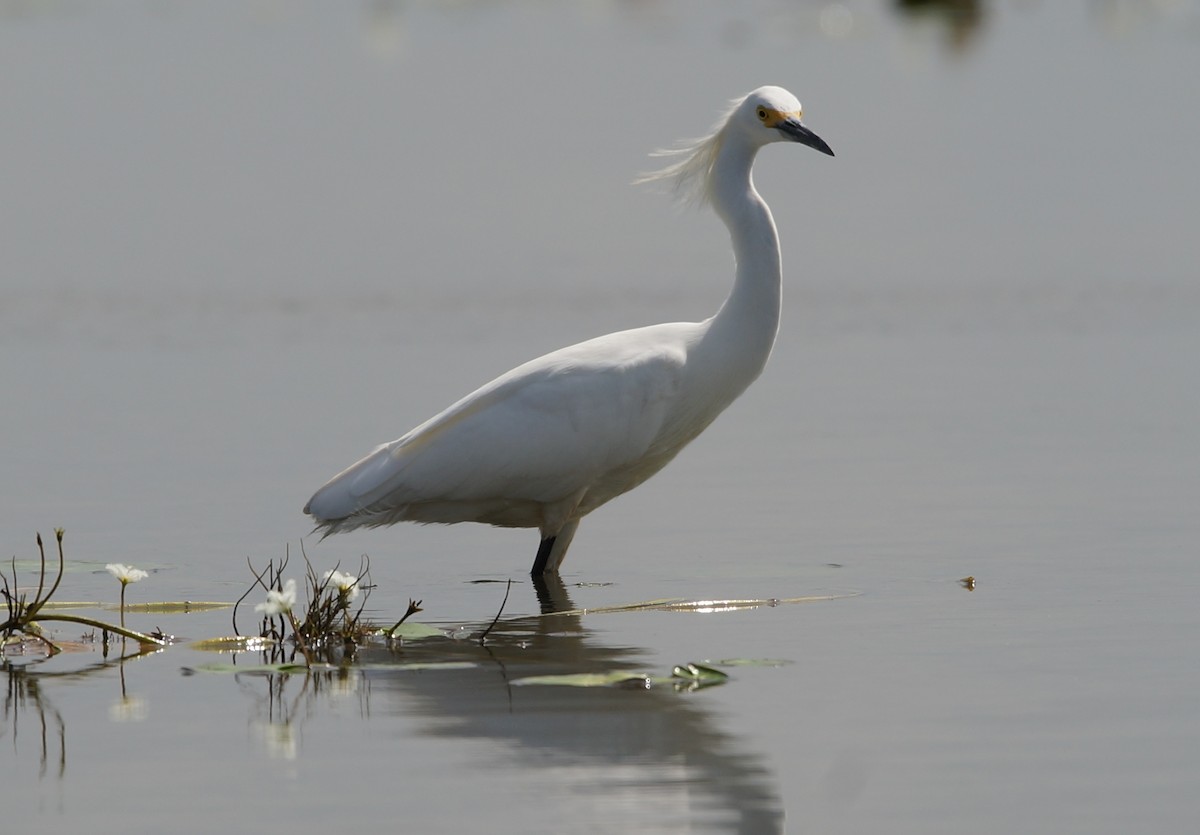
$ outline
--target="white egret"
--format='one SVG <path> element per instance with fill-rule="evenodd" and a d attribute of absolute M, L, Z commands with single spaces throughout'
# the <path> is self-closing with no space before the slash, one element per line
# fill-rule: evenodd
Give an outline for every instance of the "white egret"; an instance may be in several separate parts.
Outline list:
<path fill-rule="evenodd" d="M 499 526 L 537 528 L 542 536 L 531 574 L 556 573 L 583 517 L 615 497 L 629 491 L 663 468 L 759 376 L 773 347 L 779 325 L 781 301 L 781 260 L 776 228 L 770 210 L 754 188 L 750 172 L 758 149 L 773 142 L 797 142 L 833 156 L 830 146 L 801 123 L 801 103 L 780 87 L 761 87 L 737 101 L 710 135 L 677 152 L 681 159 L 641 180 L 663 180 L 680 193 L 710 203 L 729 229 L 736 262 L 733 290 L 716 314 L 703 322 L 662 324 L 609 334 L 544 355 L 503 374 L 391 443 L 382 445 L 320 487 L 304 508 L 325 534 L 410 521 L 425 523 L 479 522 Z"/>

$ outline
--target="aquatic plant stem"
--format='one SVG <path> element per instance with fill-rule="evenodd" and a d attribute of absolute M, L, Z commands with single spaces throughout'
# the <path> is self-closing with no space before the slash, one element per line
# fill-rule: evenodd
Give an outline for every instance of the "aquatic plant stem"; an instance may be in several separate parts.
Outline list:
<path fill-rule="evenodd" d="M 410 598 L 408 608 L 406 612 L 400 619 L 391 629 L 386 632 L 389 639 L 393 636 L 394 632 L 412 615 L 422 611 L 421 606 L 423 600 L 414 600 Z"/>
<path fill-rule="evenodd" d="M 493 620 L 489 625 L 482 633 L 479 637 L 479 644 L 483 644 L 487 636 L 494 628 L 501 616 L 508 599 L 512 584 L 512 579 L 508 578 L 505 595 L 497 612 Z"/>
<path fill-rule="evenodd" d="M 21 620 L 25 622 L 32 622 L 40 609 L 56 592 L 62 579 L 64 572 L 65 558 L 62 545 L 65 529 L 56 527 L 55 532 L 58 546 L 59 562 L 58 572 L 55 581 L 47 594 L 43 598 L 42 593 L 44 588 L 45 572 L 45 560 L 43 543 L 39 532 L 36 537 L 41 561 L 38 590 L 33 602 L 27 605 Z M 14 563 L 14 583 L 15 581 L 15 561 Z"/>
<path fill-rule="evenodd" d="M 314 663 L 313 658 L 301 632 L 297 619 L 290 609 L 287 609 L 286 614 L 291 624 L 294 635 L 301 651 L 305 658 L 307 667 L 311 669 Z"/>
<path fill-rule="evenodd" d="M 105 631 L 109 631 L 127 638 L 133 639 L 144 645 L 165 646 L 166 642 L 132 630 L 126 629 L 123 625 L 119 627 L 105 622 L 82 616 L 63 614 L 39 616 L 37 622 L 55 621 L 76 623 L 81 624 Z"/>

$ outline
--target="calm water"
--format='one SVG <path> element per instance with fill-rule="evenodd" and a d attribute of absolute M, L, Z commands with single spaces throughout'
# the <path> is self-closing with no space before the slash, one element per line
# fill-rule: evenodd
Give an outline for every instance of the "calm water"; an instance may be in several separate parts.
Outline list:
<path fill-rule="evenodd" d="M 1193 231 L 1200 212 L 1200 114 L 1189 104 L 1200 63 L 1200 4 L 1181 3 L 982 3 L 957 14 L 905 13 L 903 4 L 596 3 L 575 11 L 538 4 L 307 4 L 39 5 L 0 19 L 4 266 L 0 273 L 1 554 L 30 560 L 35 532 L 65 526 L 70 567 L 60 599 L 115 601 L 106 561 L 153 569 L 132 600 L 236 600 L 249 585 L 248 567 L 304 548 L 318 571 L 371 556 L 371 615 L 387 621 L 420 597 L 426 622 L 480 626 L 496 613 L 504 588 L 478 579 L 524 578 L 536 546 L 532 533 L 471 527 L 394 529 L 313 541 L 299 507 L 328 475 L 513 364 L 580 338 L 637 324 L 708 316 L 726 292 L 731 262 L 719 223 L 629 184 L 652 149 L 706 130 L 727 99 L 767 82 L 792 88 L 837 158 L 779 146 L 763 152 L 755 180 L 775 211 L 785 251 L 785 323 L 765 376 L 666 472 L 586 520 L 565 566 L 563 593 L 579 608 L 650 600 L 841 596 L 835 600 L 712 614 L 647 612 L 538 620 L 534 590 L 520 582 L 487 649 L 467 640 L 365 653 L 357 665 L 307 680 L 181 673 L 215 658 L 185 645 L 120 663 L 89 646 L 47 661 L 9 659 L 0 790 L 6 824 L 97 831 L 371 828 L 399 831 L 1083 832 L 1186 831 L 1200 815 L 1200 664 L 1200 518 L 1200 264 Z M 526 674 L 635 667 L 659 674 L 684 661 L 783 658 L 788 666 L 736 668 L 730 684 L 694 693 L 513 686 Z M 131 625 L 197 639 L 231 633 L 228 610 L 192 615 L 131 615 Z M 393 665 L 431 657 L 472 662 L 464 669 L 415 673 Z"/>

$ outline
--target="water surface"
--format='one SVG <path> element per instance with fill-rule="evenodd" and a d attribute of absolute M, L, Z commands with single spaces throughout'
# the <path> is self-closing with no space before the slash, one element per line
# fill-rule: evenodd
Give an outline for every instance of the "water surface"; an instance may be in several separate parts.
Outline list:
<path fill-rule="evenodd" d="M 709 316 L 726 292 L 731 266 L 724 232 L 709 214 L 673 210 L 665 196 L 628 186 L 652 149 L 704 131 L 729 98 L 767 82 L 792 88 L 837 158 L 777 146 L 762 153 L 755 180 L 776 213 L 785 257 L 785 318 L 774 358 L 755 387 L 661 475 L 585 520 L 565 567 L 565 592 L 579 608 L 657 599 L 782 598 L 835 592 L 839 600 L 720 613 L 596 614 L 548 624 L 528 583 L 516 585 L 490 646 L 460 640 L 430 651 L 476 664 L 436 673 L 390 670 L 397 653 L 377 647 L 340 672 L 311 678 L 181 674 L 213 658 L 184 645 L 122 662 L 91 645 L 47 661 L 9 659 L 1 784 L 7 822 L 55 829 L 208 831 L 270 820 L 281 828 L 384 827 L 397 831 L 1108 832 L 1184 830 L 1200 813 L 1192 788 L 1200 774 L 1197 651 L 1200 293 L 1193 227 L 1199 213 L 1198 114 L 1184 103 L 1197 68 L 1200 8 L 1183 4 L 977 4 L 969 14 L 906 13 L 904 4 L 590 4 L 585 11 L 528 5 L 303 5 L 48 6 L 2 21 L 5 268 L 0 272 L 1 532 L 9 556 L 33 558 L 33 532 L 64 525 L 71 564 L 61 599 L 115 601 L 107 561 L 154 569 L 130 594 L 140 600 L 234 600 L 250 585 L 248 566 L 304 549 L 319 571 L 371 557 L 371 614 L 388 621 L 421 597 L 428 622 L 484 626 L 498 609 L 503 587 L 472 580 L 524 578 L 536 546 L 532 533 L 481 528 L 400 528 L 313 541 L 299 507 L 326 477 L 499 372 L 551 348 L 621 327 Z M 514 687 L 521 675 L 745 657 L 786 658 L 788 666 L 735 668 L 730 684 L 695 692 Z M 230 633 L 227 611 L 130 619 L 191 639 Z"/>

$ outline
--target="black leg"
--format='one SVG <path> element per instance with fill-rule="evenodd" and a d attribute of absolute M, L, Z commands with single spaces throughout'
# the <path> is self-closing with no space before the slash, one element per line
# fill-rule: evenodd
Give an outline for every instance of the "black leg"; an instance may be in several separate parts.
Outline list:
<path fill-rule="evenodd" d="M 550 536 L 541 541 L 531 572 L 531 576 L 536 577 L 540 577 L 546 573 L 546 567 L 549 556 L 556 540 L 556 536 Z"/>

